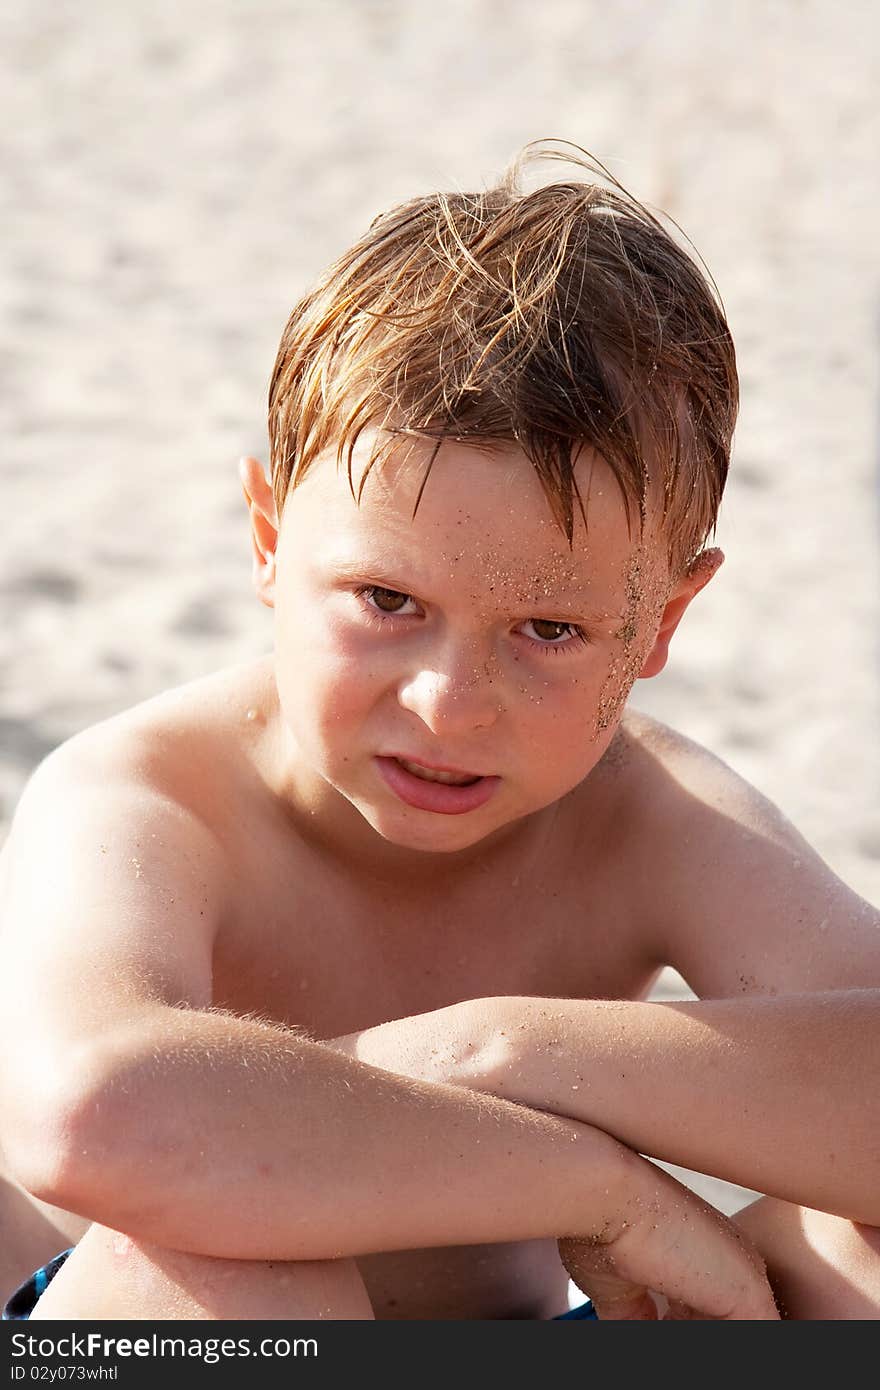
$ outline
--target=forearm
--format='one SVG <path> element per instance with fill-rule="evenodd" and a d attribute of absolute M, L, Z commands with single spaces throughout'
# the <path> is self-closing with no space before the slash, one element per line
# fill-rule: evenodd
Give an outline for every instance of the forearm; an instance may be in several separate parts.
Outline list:
<path fill-rule="evenodd" d="M 859 990 L 823 994 L 666 1004 L 511 997 L 484 1000 L 479 1059 L 475 1058 L 460 1030 L 433 1051 L 418 1046 L 425 1029 L 436 1031 L 429 1015 L 388 1025 L 342 1043 L 382 1065 L 398 1065 L 410 1074 L 425 1074 L 598 1126 L 637 1151 L 804 1205 L 880 1225 L 880 1097 L 876 1064 L 880 1017 L 877 991 Z"/>
<path fill-rule="evenodd" d="M 385 1250 L 538 1238 L 601 1229 L 608 1214 L 650 1177 L 650 1167 L 596 1129 L 476 1093 L 391 1075 L 289 1031 L 233 1016 L 166 1009 L 133 1026 L 137 1040 L 122 1036 L 93 1064 L 97 1072 L 84 1100 L 69 1116 L 64 1173 L 50 1199 L 99 1222 L 160 1245 L 229 1258 L 325 1259 Z"/>

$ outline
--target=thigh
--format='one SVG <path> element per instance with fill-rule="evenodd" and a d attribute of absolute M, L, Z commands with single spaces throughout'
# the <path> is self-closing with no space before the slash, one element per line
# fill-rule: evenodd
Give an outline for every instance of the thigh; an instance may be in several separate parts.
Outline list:
<path fill-rule="evenodd" d="M 798 1320 L 875 1320 L 880 1317 L 880 1231 L 835 1216 L 764 1197 L 736 1214 L 733 1219 L 762 1252 L 783 1317 Z"/>
<path fill-rule="evenodd" d="M 211 1320 L 370 1319 L 374 1315 L 354 1259 L 292 1262 L 235 1261 L 191 1254 L 142 1243 L 102 1226 L 92 1225 L 34 1308 L 32 1320 L 49 1319 L 72 1320 Z"/>

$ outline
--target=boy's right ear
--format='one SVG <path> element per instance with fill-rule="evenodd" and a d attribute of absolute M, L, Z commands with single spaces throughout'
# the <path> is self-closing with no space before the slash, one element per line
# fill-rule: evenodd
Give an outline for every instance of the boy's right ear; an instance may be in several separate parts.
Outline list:
<path fill-rule="evenodd" d="M 239 473 L 250 516 L 250 528 L 253 552 L 252 579 L 257 596 L 267 607 L 274 607 L 274 594 L 279 523 L 273 491 L 260 462 L 253 457 L 245 456 L 239 462 Z"/>

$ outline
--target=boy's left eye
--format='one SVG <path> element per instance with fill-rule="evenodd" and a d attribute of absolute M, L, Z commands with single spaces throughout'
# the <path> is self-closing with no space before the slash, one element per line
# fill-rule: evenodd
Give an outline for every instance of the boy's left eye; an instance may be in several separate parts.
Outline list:
<path fill-rule="evenodd" d="M 549 643 L 558 644 L 560 639 L 567 636 L 573 636 L 582 637 L 582 633 L 575 625 L 566 622 L 538 619 L 530 619 L 526 625 L 532 628 L 536 638 L 542 643 Z"/>

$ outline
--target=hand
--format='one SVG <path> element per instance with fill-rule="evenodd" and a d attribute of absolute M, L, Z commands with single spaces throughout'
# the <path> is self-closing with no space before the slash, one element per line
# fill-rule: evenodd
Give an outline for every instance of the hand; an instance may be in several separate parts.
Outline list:
<path fill-rule="evenodd" d="M 604 1234 L 585 1239 L 569 1237 L 558 1240 L 559 1255 L 572 1281 L 593 1300 L 599 1320 L 656 1320 L 661 1316 L 651 1291 L 664 1296 L 670 1306 L 663 1319 L 774 1320 L 780 1318 L 760 1255 L 732 1222 L 657 1166 L 635 1155 L 645 1171 L 638 1172 L 622 1219 L 609 1224 Z"/>
<path fill-rule="evenodd" d="M 608 1192 L 598 1233 L 572 1235 L 559 1241 L 560 1256 L 572 1280 L 592 1298 L 601 1319 L 658 1319 L 658 1310 L 650 1291 L 663 1295 L 669 1302 L 668 1318 L 755 1319 L 774 1320 L 779 1317 L 759 1254 L 731 1222 L 660 1168 L 621 1144 L 618 1148 L 622 1166 L 613 1190 Z M 510 1085 L 497 1087 L 498 1076 L 510 1077 L 511 1043 L 508 1021 L 492 1012 L 497 1001 L 469 1000 L 425 1014 L 396 1020 L 329 1041 L 325 1045 L 368 1064 L 420 1080 L 456 1085 L 512 1098 Z"/>

